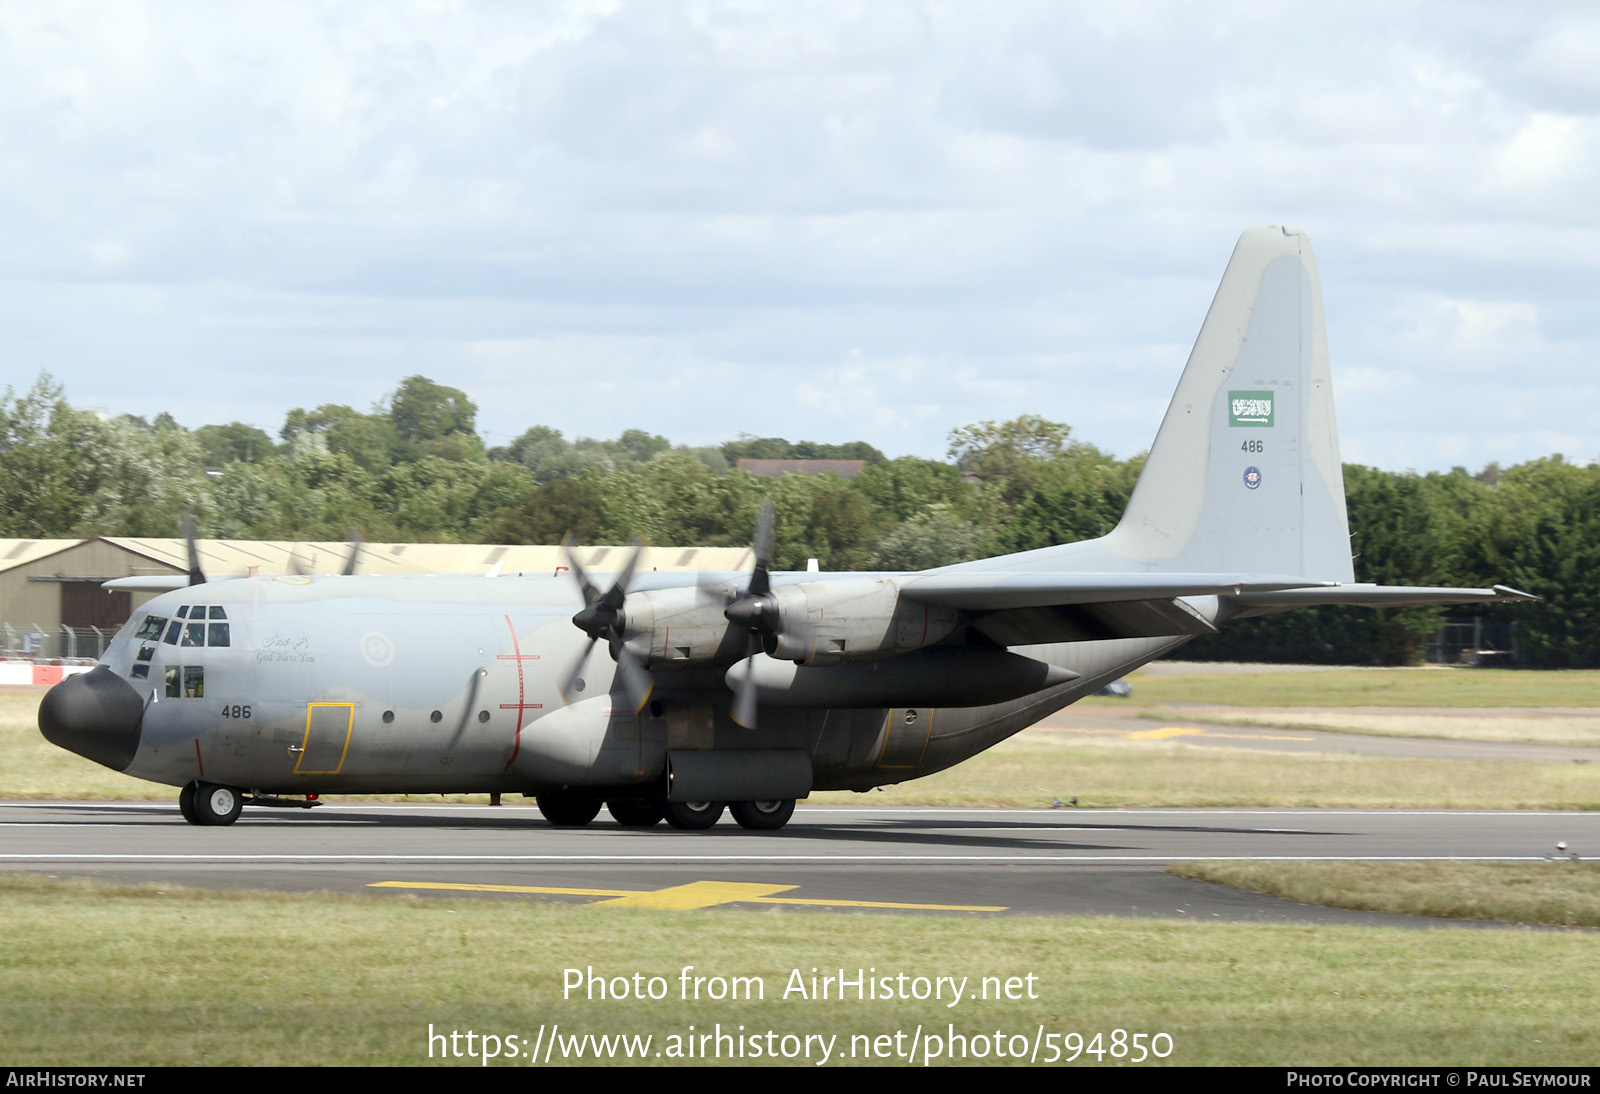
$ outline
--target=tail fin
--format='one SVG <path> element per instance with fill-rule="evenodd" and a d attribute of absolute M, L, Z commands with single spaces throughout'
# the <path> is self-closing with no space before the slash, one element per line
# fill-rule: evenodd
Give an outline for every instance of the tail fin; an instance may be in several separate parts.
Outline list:
<path fill-rule="evenodd" d="M 1319 277 L 1308 237 L 1290 229 L 1272 227 L 1247 230 L 1237 244 L 1122 520 L 1100 544 L 1115 555 L 1157 572 L 1247 572 L 1302 575 L 1320 580 L 1353 581 L 1348 528 Z"/>

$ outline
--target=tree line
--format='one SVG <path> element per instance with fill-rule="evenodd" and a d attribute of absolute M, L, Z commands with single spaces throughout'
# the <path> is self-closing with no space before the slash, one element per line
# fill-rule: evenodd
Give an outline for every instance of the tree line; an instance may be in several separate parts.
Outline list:
<path fill-rule="evenodd" d="M 1099 536 L 1116 525 L 1143 464 L 1143 455 L 1122 461 L 1073 437 L 1069 426 L 1030 416 L 953 430 L 946 459 L 890 458 L 864 442 L 839 445 L 743 436 L 716 446 L 688 447 L 634 428 L 612 440 L 568 439 L 555 429 L 535 425 L 503 447 L 486 447 L 476 429 L 476 408 L 462 391 L 413 375 L 368 413 L 333 404 L 291 410 L 277 436 L 238 422 L 187 430 L 170 417 L 109 416 L 74 407 L 47 375 L 23 393 L 7 390 L 0 404 L 0 536 L 171 536 L 192 512 L 204 537 L 245 539 L 343 539 L 356 527 L 373 541 L 552 543 L 569 533 L 582 542 L 739 546 L 749 542 L 762 499 L 776 504 L 775 566 L 799 570 L 813 557 L 825 570 L 917 569 Z M 1484 610 L 1515 622 L 1523 662 L 1559 668 L 1600 665 L 1600 465 L 1575 465 L 1557 455 L 1512 467 L 1420 475 L 1346 464 L 1344 472 L 1357 580 L 1389 584 L 1485 586 L 1499 581 L 1537 594 L 1543 602 Z M 1190 656 L 1361 664 L 1412 664 L 1445 615 L 1444 609 L 1323 609 L 1239 623 L 1189 647 Z M 858 477 L 794 475 L 756 479 L 735 467 L 741 458 L 856 459 L 866 464 Z"/>

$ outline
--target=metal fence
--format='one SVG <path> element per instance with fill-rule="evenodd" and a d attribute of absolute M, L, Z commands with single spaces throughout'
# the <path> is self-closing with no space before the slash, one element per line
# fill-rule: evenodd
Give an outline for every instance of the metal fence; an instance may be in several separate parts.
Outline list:
<path fill-rule="evenodd" d="M 1480 617 L 1474 617 L 1470 620 L 1445 622 L 1425 648 L 1424 657 L 1427 662 L 1441 664 L 1458 664 L 1488 666 L 1517 664 L 1520 659 L 1517 647 L 1515 622 L 1487 621 Z"/>
<path fill-rule="evenodd" d="M 9 660 L 54 660 L 58 659 L 94 661 L 99 659 L 116 634 L 116 629 L 103 629 L 92 626 L 72 627 L 65 625 L 49 628 L 37 624 L 21 626 L 0 622 L 0 655 Z"/>

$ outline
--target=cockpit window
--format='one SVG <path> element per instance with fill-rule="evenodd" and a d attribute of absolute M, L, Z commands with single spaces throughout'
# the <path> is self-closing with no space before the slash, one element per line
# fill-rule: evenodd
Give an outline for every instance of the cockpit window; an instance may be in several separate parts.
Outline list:
<path fill-rule="evenodd" d="M 142 645 L 137 654 L 137 660 L 143 662 L 147 662 L 151 661 L 154 653 L 154 648 L 150 645 Z"/>
<path fill-rule="evenodd" d="M 184 624 L 178 620 L 173 620 L 170 624 L 164 637 L 163 642 L 170 645 L 177 645 L 178 637 Z"/>
<path fill-rule="evenodd" d="M 185 605 L 177 608 L 177 609 L 175 614 L 180 618 L 187 618 L 189 611 L 189 606 Z"/>
<path fill-rule="evenodd" d="M 206 625 L 202 623 L 187 623 L 184 628 L 183 638 L 181 643 L 182 647 L 197 647 L 205 645 L 205 635 Z"/>
<path fill-rule="evenodd" d="M 208 644 L 213 647 L 226 647 L 230 645 L 229 624 L 225 622 L 211 622 L 209 626 Z M 220 609 L 213 609 L 214 612 Z"/>
<path fill-rule="evenodd" d="M 158 616 L 150 615 L 145 617 L 136 634 L 137 639 L 149 639 L 154 640 L 159 638 L 167 623 L 167 618 Z"/>
<path fill-rule="evenodd" d="M 215 620 L 222 620 L 227 618 L 224 608 L 220 606 L 211 606 L 209 610 L 210 619 Z"/>
<path fill-rule="evenodd" d="M 164 676 L 165 694 L 166 698 L 204 698 L 204 666 L 172 666 L 166 668 Z"/>

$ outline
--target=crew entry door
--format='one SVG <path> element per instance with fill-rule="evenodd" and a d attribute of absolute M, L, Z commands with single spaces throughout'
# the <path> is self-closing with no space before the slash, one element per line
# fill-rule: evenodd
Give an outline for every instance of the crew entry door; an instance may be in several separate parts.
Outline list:
<path fill-rule="evenodd" d="M 355 704 L 348 702 L 312 702 L 307 705 L 305 736 L 294 772 L 301 775 L 338 774 L 346 758 L 353 726 Z"/>

